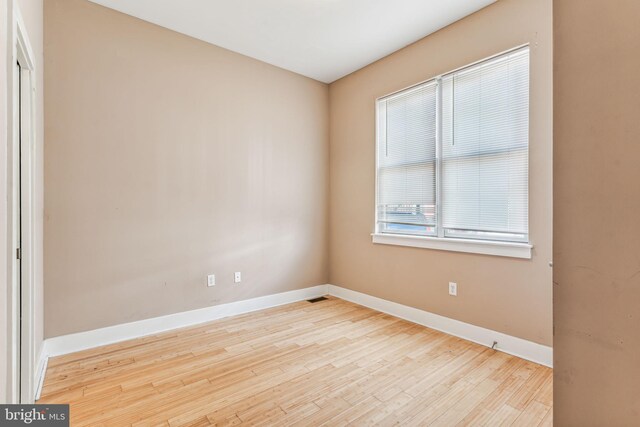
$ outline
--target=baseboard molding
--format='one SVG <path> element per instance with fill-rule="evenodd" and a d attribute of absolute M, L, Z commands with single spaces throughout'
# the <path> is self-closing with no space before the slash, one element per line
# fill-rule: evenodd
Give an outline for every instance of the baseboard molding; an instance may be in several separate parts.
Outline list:
<path fill-rule="evenodd" d="M 498 343 L 496 349 L 503 352 L 546 366 L 552 367 L 553 361 L 553 351 L 552 347 L 547 346 L 474 325 L 449 318 L 411 307 L 333 285 L 328 285 L 328 293 L 339 298 L 370 308 L 458 337 L 486 346 L 491 347 L 494 341 Z"/>
<path fill-rule="evenodd" d="M 58 356 L 127 340 L 155 334 L 170 330 L 199 324 L 222 318 L 246 313 L 322 296 L 327 294 L 328 285 L 320 285 L 312 287 L 265 296 L 178 313 L 94 330 L 45 339 L 45 354 L 49 357 Z"/>
<path fill-rule="evenodd" d="M 66 354 L 185 327 L 199 324 L 226 317 L 242 314 L 304 300 L 328 294 L 370 308 L 455 336 L 486 346 L 491 347 L 494 341 L 498 342 L 497 350 L 550 367 L 552 366 L 553 351 L 550 347 L 418 309 L 333 285 L 319 285 L 312 287 L 225 304 L 138 321 L 79 333 L 56 337 L 45 340 L 42 359 Z M 44 376 L 44 367 L 39 376 L 39 390 Z"/>

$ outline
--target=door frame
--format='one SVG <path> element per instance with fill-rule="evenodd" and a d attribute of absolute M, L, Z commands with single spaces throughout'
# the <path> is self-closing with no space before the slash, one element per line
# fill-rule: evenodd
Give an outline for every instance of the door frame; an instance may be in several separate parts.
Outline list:
<path fill-rule="evenodd" d="M 35 98 L 36 88 L 35 57 L 29 41 L 27 30 L 15 0 L 10 0 L 8 13 L 12 24 L 10 39 L 11 53 L 8 75 L 7 94 L 12 106 L 8 108 L 7 169 L 7 246 L 8 318 L 9 322 L 8 335 L 8 400 L 13 403 L 32 403 L 35 398 L 37 364 L 35 326 L 35 252 L 36 246 L 35 213 L 36 105 Z M 14 207 L 14 174 L 17 158 L 20 162 L 21 259 L 19 264 L 21 280 L 17 289 L 14 282 L 16 252 L 13 239 Z M 15 83 L 19 78 L 21 93 L 15 93 Z M 20 63 L 20 76 L 16 75 L 16 63 Z M 16 149 L 18 142 L 20 151 Z"/>

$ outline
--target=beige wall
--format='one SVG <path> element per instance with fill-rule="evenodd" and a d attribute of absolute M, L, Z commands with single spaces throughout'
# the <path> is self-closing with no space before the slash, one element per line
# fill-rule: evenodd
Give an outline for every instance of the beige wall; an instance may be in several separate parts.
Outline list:
<path fill-rule="evenodd" d="M 0 2 L 0 52 L 0 119 L 0 168 L 3 172 L 0 176 L 0 278 L 0 349 L 0 404 L 8 400 L 7 379 L 9 374 L 7 363 L 9 348 L 8 341 L 9 321 L 8 316 L 8 286 L 10 282 L 7 271 L 8 250 L 7 233 L 8 229 L 7 216 L 8 183 L 6 174 L 8 169 L 7 149 L 8 145 L 6 129 L 11 120 L 8 115 L 7 106 L 11 104 L 8 83 L 10 77 L 8 71 L 13 67 L 13 59 L 9 60 L 12 54 L 15 41 L 13 32 L 15 9 L 16 7 L 23 20 L 34 56 L 36 71 L 36 122 L 35 126 L 36 136 L 35 147 L 36 179 L 34 184 L 35 194 L 35 218 L 36 244 L 34 257 L 35 311 L 34 327 L 36 346 L 36 354 L 39 355 L 43 339 L 43 271 L 42 267 L 43 251 L 42 243 L 43 179 L 42 173 L 44 140 L 43 119 L 43 0 L 11 0 Z"/>
<path fill-rule="evenodd" d="M 82 0 L 47 0 L 45 7 L 46 60 L 45 77 L 46 90 L 45 225 L 46 337 L 50 337 L 321 284 L 327 283 L 328 133 L 328 86 Z M 216 273 L 217 287 L 206 286 L 207 273 Z M 233 285 L 233 271 L 242 271 L 243 283 Z"/>
<path fill-rule="evenodd" d="M 503 0 L 330 85 L 330 282 L 334 284 L 547 345 L 552 343 L 552 274 L 548 264 L 552 255 L 552 199 L 552 39 L 551 0 Z M 372 244 L 370 234 L 374 228 L 375 130 L 374 115 L 376 98 L 413 84 L 524 43 L 531 43 L 530 196 L 530 233 L 534 248 L 532 260 L 525 260 Z M 458 282 L 458 298 L 448 296 L 448 281 Z"/>
<path fill-rule="evenodd" d="M 45 261 L 47 337 L 75 332 L 323 283 L 339 285 L 545 344 L 551 345 L 551 206 L 551 0 L 504 0 L 329 86 L 325 85 L 81 0 L 53 0 L 46 2 L 46 102 L 47 116 Z M 531 235 L 535 247 L 532 261 L 372 244 L 374 189 L 374 99 L 379 96 L 523 43 L 532 43 L 531 166 Z M 447 281 L 457 281 L 460 288 L 457 299 L 447 296 Z M 211 289 L 204 285 L 206 273 L 216 273 L 219 285 Z M 243 271 L 243 284 L 232 285 L 232 271 Z M 331 227 L 328 246 L 327 208 L 330 204 Z"/>
<path fill-rule="evenodd" d="M 558 426 L 637 426 L 640 420 L 640 95 L 640 3 L 635 0 L 600 1 L 596 0 L 554 0 L 555 59 L 554 124 L 554 162 L 554 311 L 555 321 L 554 418 Z"/>

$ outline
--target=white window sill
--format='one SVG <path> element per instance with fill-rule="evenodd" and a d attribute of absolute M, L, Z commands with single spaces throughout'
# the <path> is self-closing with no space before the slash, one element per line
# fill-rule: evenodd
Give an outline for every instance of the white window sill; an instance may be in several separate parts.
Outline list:
<path fill-rule="evenodd" d="M 489 255 L 509 257 L 527 259 L 531 259 L 531 250 L 533 246 L 527 243 L 505 242 L 447 238 L 390 234 L 380 234 L 374 233 L 372 236 L 372 243 L 422 248 Z"/>

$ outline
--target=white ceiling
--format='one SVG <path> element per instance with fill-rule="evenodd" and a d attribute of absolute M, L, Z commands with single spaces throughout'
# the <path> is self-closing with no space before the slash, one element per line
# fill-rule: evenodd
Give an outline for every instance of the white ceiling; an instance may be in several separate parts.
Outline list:
<path fill-rule="evenodd" d="M 173 30 L 326 83 L 332 82 L 496 1 L 492 0 L 90 0 L 97 3 Z"/>

